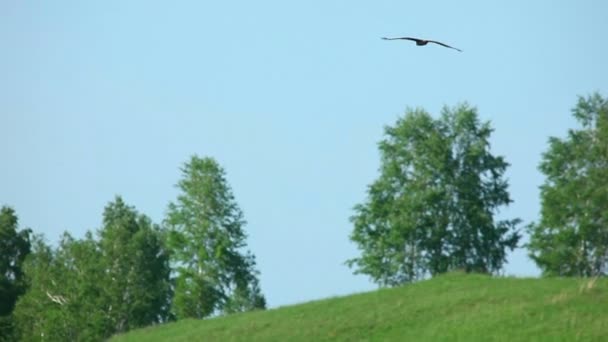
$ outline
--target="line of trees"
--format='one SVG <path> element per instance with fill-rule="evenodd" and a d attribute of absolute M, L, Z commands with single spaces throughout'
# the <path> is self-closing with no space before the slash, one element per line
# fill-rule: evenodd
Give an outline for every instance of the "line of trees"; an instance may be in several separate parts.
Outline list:
<path fill-rule="evenodd" d="M 56 248 L 48 245 L 41 235 L 33 235 L 30 229 L 19 229 L 17 215 L 11 207 L 2 207 L 0 214 L 0 340 L 98 340 L 135 328 L 186 318 L 200 318 L 266 308 L 266 303 L 260 287 L 254 254 L 246 250 L 245 217 L 237 204 L 222 167 L 213 159 L 194 156 L 182 167 L 182 177 L 177 186 L 181 193 L 169 204 L 165 220 L 158 226 L 118 196 L 104 208 L 102 227 L 79 240 L 65 232 Z M 378 143 L 381 155 L 380 177 L 368 187 L 366 201 L 354 207 L 352 239 L 362 253 L 346 263 L 357 273 L 364 274 L 381 286 L 395 286 L 453 270 L 496 274 L 503 268 L 508 251 L 517 247 L 521 237 L 521 220 L 517 218 L 497 220 L 500 209 L 511 203 L 505 172 L 509 165 L 505 158 L 491 154 L 489 140 L 493 129 L 489 122 L 480 122 L 476 109 L 466 104 L 443 110 L 437 119 L 422 109 L 409 109 L 394 125 L 386 127 L 384 139 Z M 572 113 L 582 127 L 570 130 L 564 139 L 552 137 L 538 169 L 547 177 L 541 188 L 541 219 L 524 227 L 530 236 L 529 255 L 546 276 L 604 276 L 608 271 L 608 100 L 596 94 L 579 99 Z"/>
<path fill-rule="evenodd" d="M 254 257 L 246 248 L 245 221 L 225 177 L 225 172 L 214 159 L 194 156 L 185 165 L 178 187 L 181 191 L 175 203 L 170 203 L 165 221 L 158 226 L 118 196 L 104 208 L 102 227 L 94 233 L 88 231 L 83 239 L 76 239 L 65 232 L 57 247 L 49 246 L 41 235 L 32 235 L 29 229 L 18 231 L 16 214 L 11 208 L 3 207 L 0 216 L 0 304 L 0 340 L 49 340 L 54 341 L 103 340 L 114 334 L 132 329 L 183 318 L 201 318 L 235 312 L 264 309 L 266 304 L 260 288 Z"/>
<path fill-rule="evenodd" d="M 410 109 L 394 125 L 385 128 L 385 137 L 379 144 L 381 158 L 380 177 L 368 186 L 366 202 L 355 206 L 351 220 L 354 227 L 350 237 L 362 253 L 346 263 L 358 273 L 367 275 L 380 286 L 394 286 L 453 270 L 496 274 L 502 269 L 508 251 L 517 247 L 521 237 L 520 218 L 496 220 L 499 210 L 512 202 L 504 174 L 509 165 L 504 157 L 491 154 L 489 140 L 492 130 L 489 122 L 480 122 L 476 109 L 465 104 L 454 108 L 445 108 L 437 120 L 422 109 Z M 550 137 L 548 150 L 543 154 L 539 169 L 547 178 L 541 188 L 541 219 L 525 227 L 531 239 L 527 246 L 531 258 L 546 276 L 604 276 L 608 271 L 608 100 L 596 93 L 586 97 L 580 97 L 572 113 L 582 127 L 569 131 L 565 139 Z"/>

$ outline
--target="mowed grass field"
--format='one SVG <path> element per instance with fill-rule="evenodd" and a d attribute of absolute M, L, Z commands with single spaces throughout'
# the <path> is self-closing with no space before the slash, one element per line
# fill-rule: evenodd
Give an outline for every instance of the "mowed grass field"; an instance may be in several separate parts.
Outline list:
<path fill-rule="evenodd" d="M 608 279 L 545 278 L 541 279 L 513 278 L 453 273 L 406 286 L 316 301 L 264 311 L 246 313 L 204 320 L 188 320 L 136 330 L 113 338 L 113 342 L 142 341 L 350 341 L 608 341 Z"/>

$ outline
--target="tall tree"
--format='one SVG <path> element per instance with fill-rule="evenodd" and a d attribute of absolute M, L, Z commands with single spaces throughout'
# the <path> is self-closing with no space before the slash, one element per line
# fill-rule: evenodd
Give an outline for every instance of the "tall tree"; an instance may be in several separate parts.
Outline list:
<path fill-rule="evenodd" d="M 515 248 L 520 236 L 516 229 L 519 219 L 497 221 L 494 217 L 501 207 L 511 202 L 503 175 L 508 165 L 503 157 L 491 155 L 489 141 L 492 130 L 488 122 L 480 123 L 475 109 L 463 104 L 453 109 L 444 108 L 440 119 L 434 119 L 424 110 L 408 110 L 403 118 L 398 119 L 394 127 L 385 127 L 385 139 L 378 144 L 381 154 L 380 177 L 369 186 L 367 202 L 355 206 L 351 220 L 354 226 L 351 238 L 362 252 L 361 256 L 347 261 L 348 266 L 356 267 L 355 273 L 367 274 L 374 281 L 382 286 L 392 286 L 416 280 L 428 274 L 433 275 L 456 269 L 479 272 L 498 272 L 506 260 L 506 250 Z"/>
<path fill-rule="evenodd" d="M 539 222 L 528 226 L 531 237 L 528 247 L 531 257 L 546 275 L 575 276 L 587 276 L 606 275 L 608 271 L 608 100 L 596 93 L 585 98 L 580 96 L 577 104 L 572 113 L 582 127 L 569 130 L 566 138 L 550 137 L 548 150 L 544 153 L 539 169 L 547 177 L 541 188 L 541 217 Z"/>
<path fill-rule="evenodd" d="M 18 298 L 26 292 L 26 286 L 22 266 L 26 257 L 30 252 L 30 238 L 31 230 L 27 229 L 18 230 L 18 219 L 13 209 L 4 205 L 0 210 L 0 341 L 4 340 L 4 337 L 12 335 L 13 325 L 11 315 Z"/>
<path fill-rule="evenodd" d="M 217 313 L 226 313 L 265 308 L 265 300 L 260 290 L 254 256 L 250 252 L 242 250 L 246 247 L 246 234 L 243 229 L 246 222 L 225 177 L 225 173 L 221 166 L 212 158 L 201 158 L 194 156 L 182 168 L 182 178 L 177 185 L 181 192 L 175 203 L 169 203 L 167 218 L 165 222 L 168 229 L 167 240 L 176 269 L 175 290 L 173 309 L 178 318 L 202 318 Z"/>
<path fill-rule="evenodd" d="M 132 207 L 125 204 L 121 197 L 117 196 L 114 201 L 106 206 L 103 216 L 103 226 L 99 233 L 100 239 L 99 243 L 103 264 L 105 268 L 105 280 L 104 293 L 106 297 L 107 313 L 110 318 L 113 332 L 123 332 L 131 329 L 165 321 L 168 316 L 169 305 L 168 301 L 170 288 L 169 278 L 170 272 L 168 255 L 163 245 L 159 228 L 153 224 L 148 217 L 139 213 Z"/>

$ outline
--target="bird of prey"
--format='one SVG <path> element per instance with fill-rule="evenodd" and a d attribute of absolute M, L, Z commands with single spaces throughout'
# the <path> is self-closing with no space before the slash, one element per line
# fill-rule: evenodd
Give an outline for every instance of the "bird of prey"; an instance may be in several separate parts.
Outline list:
<path fill-rule="evenodd" d="M 416 38 L 408 37 L 398 37 L 392 38 L 382 37 L 382 39 L 387 40 L 410 40 L 416 42 L 417 47 L 418 46 L 423 46 L 428 44 L 429 43 L 433 43 L 462 52 L 463 51 L 459 49 L 440 42 L 432 40 L 428 40 Z"/>

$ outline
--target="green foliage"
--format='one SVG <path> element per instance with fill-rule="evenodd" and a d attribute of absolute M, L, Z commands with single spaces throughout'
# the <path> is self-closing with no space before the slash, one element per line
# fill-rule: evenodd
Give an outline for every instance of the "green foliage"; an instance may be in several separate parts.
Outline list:
<path fill-rule="evenodd" d="M 168 255 L 163 246 L 158 227 L 153 225 L 145 215 L 141 215 L 132 207 L 126 205 L 118 196 L 114 202 L 109 204 L 105 209 L 103 217 L 104 227 L 99 231 L 101 259 L 105 269 L 103 294 L 106 298 L 107 314 L 111 322 L 112 331 L 121 332 L 134 328 L 165 321 L 168 317 L 169 304 L 168 300 L 170 288 L 169 279 L 170 272 Z"/>
<path fill-rule="evenodd" d="M 573 115 L 582 126 L 578 129 L 569 131 L 567 137 L 563 139 L 553 137 L 549 139 L 549 149 L 544 154 L 539 169 L 547 177 L 541 188 L 541 220 L 528 227 L 531 236 L 529 246 L 530 256 L 542 270 L 545 275 L 575 276 L 586 276 L 605 275 L 608 271 L 608 111 L 608 100 L 596 93 L 586 98 L 580 97 L 576 106 L 573 110 Z"/>
<path fill-rule="evenodd" d="M 170 203 L 166 220 L 168 230 L 166 235 L 176 269 L 175 291 L 173 309 L 178 318 L 204 318 L 217 312 L 224 313 L 244 311 L 265 307 L 265 300 L 261 293 L 258 282 L 254 256 L 249 252 L 242 253 L 242 249 L 246 246 L 246 235 L 242 228 L 245 224 L 242 212 L 236 203 L 232 191 L 227 183 L 224 170 L 213 159 L 194 156 L 182 169 L 183 177 L 177 185 L 181 192 L 175 203 Z"/>
<path fill-rule="evenodd" d="M 99 254 L 95 242 L 89 233 L 84 240 L 76 240 L 65 232 L 56 250 L 47 245 L 41 236 L 35 236 L 32 253 L 26 262 L 26 272 L 29 284 L 29 290 L 19 301 L 15 310 L 15 317 L 22 339 L 26 341 L 43 340 L 59 341 L 95 340 L 112 333 L 108 328 L 101 298 L 103 269 L 99 262 Z"/>
<path fill-rule="evenodd" d="M 26 257 L 30 252 L 30 238 L 31 230 L 25 229 L 18 231 L 18 219 L 13 209 L 4 205 L 0 210 L 0 341 L 8 340 L 13 333 L 13 320 L 11 315 L 13 311 L 18 298 L 26 292 L 26 284 L 24 280 L 23 263 Z"/>
<path fill-rule="evenodd" d="M 99 241 L 89 231 L 83 240 L 76 240 L 65 232 L 57 248 L 49 247 L 40 236 L 35 238 L 33 252 L 24 265 L 30 289 L 19 301 L 15 310 L 15 318 L 22 340 L 79 341 L 101 340 L 116 333 L 165 321 L 168 313 L 170 293 L 168 257 L 163 249 L 158 228 L 153 226 L 148 218 L 139 214 L 117 197 L 114 202 L 109 203 L 104 212 L 103 225 L 99 232 Z"/>
<path fill-rule="evenodd" d="M 138 341 L 370 341 L 600 341 L 605 339 L 608 317 L 605 313 L 608 299 L 608 279 L 601 279 L 594 283 L 579 279 L 533 279 L 499 278 L 469 274 L 449 274 L 406 286 L 268 310 L 228 316 L 206 320 L 186 320 L 150 328 L 142 329 L 114 337 L 111 341 L 119 342 Z"/>
<path fill-rule="evenodd" d="M 509 164 L 502 157 L 492 155 L 489 150 L 489 138 L 492 131 L 489 123 L 480 123 L 475 109 L 463 105 L 452 109 L 444 108 L 441 118 L 436 120 L 423 110 L 410 110 L 392 126 L 385 129 L 385 139 L 380 142 L 381 162 L 380 177 L 368 187 L 368 201 L 354 207 L 355 213 L 351 218 L 354 227 L 351 238 L 362 252 L 361 256 L 346 263 L 356 267 L 356 273 L 366 274 L 382 286 L 392 286 L 416 280 L 429 273 L 434 275 L 456 269 L 462 269 L 468 272 L 498 272 L 506 260 L 506 250 L 515 248 L 520 236 L 515 229 L 519 219 L 495 221 L 494 216 L 500 207 L 511 203 L 503 175 Z"/>

